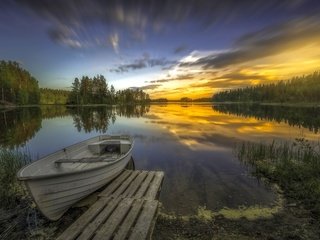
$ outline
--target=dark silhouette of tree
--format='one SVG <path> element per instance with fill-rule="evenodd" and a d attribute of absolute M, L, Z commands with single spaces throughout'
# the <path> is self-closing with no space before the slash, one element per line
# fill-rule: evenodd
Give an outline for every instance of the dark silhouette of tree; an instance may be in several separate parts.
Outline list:
<path fill-rule="evenodd" d="M 83 76 L 80 81 L 77 77 L 72 84 L 72 90 L 69 95 L 68 104 L 131 104 L 144 104 L 150 102 L 149 95 L 140 89 L 132 89 L 118 90 L 117 92 L 112 84 L 109 89 L 107 81 L 103 75 L 98 75 L 90 79 L 88 76 Z"/>
<path fill-rule="evenodd" d="M 115 89 L 113 85 L 111 85 L 110 90 L 110 100 L 111 104 L 112 104 L 116 103 L 116 93 Z"/>
<path fill-rule="evenodd" d="M 191 98 L 185 97 L 183 97 L 179 100 L 182 102 L 192 102 L 193 100 Z"/>
<path fill-rule="evenodd" d="M 40 100 L 40 94 L 39 89 L 38 82 L 29 72 L 24 69 L 20 67 L 19 63 L 12 61 L 0 61 L 0 92 L 1 96 L 0 99 L 3 104 L 9 103 L 21 105 L 30 104 L 38 104 Z"/>
<path fill-rule="evenodd" d="M 213 95 L 213 101 L 218 102 L 223 102 L 227 101 L 232 102 L 266 102 L 289 103 L 307 102 L 320 103 L 320 72 L 314 72 L 313 74 L 300 76 L 301 77 L 294 77 L 290 80 L 286 81 L 280 81 L 274 84 L 262 85 L 255 86 L 238 89 L 223 91 Z"/>

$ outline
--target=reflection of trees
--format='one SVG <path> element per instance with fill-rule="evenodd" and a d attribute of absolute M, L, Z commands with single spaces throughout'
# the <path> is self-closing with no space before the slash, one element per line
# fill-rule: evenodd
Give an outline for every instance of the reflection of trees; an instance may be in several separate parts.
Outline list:
<path fill-rule="evenodd" d="M 21 146 L 33 137 L 40 130 L 42 119 L 49 119 L 58 117 L 62 118 L 72 114 L 74 125 L 79 132 L 83 130 L 87 132 L 95 131 L 105 133 L 107 130 L 110 123 L 114 124 L 117 116 L 123 116 L 128 118 L 133 117 L 140 117 L 149 111 L 149 106 L 143 105 L 131 105 L 117 106 L 81 107 L 67 108 L 64 106 L 47 106 L 24 108 L 19 108 L 8 110 L 0 111 L 0 146 L 13 148 L 14 147 Z"/>
<path fill-rule="evenodd" d="M 114 124 L 116 120 L 116 116 L 124 116 L 128 118 L 133 117 L 140 117 L 144 114 L 149 111 L 149 106 L 141 105 L 127 105 L 123 106 L 118 106 L 114 107 L 108 106 L 100 106 L 94 107 L 90 106 L 86 107 L 74 107 L 69 110 L 73 117 L 74 125 L 79 132 L 83 130 L 87 132 L 95 131 L 105 133 L 107 130 L 110 123 Z"/>
<path fill-rule="evenodd" d="M 7 147 L 11 148 L 23 145 L 27 141 L 33 137 L 34 137 L 35 133 L 40 130 L 41 126 L 41 112 L 40 108 L 34 107 L 36 108 L 19 108 L 9 111 L 7 110 L 0 112 L 0 138 L 1 140 L 0 145 L 3 147 Z"/>
<path fill-rule="evenodd" d="M 149 112 L 150 109 L 150 105 L 120 105 L 115 108 L 115 111 L 118 116 L 124 116 L 128 118 L 133 117 L 142 117 L 145 113 Z"/>
<path fill-rule="evenodd" d="M 42 118 L 47 119 L 49 119 L 59 117 L 61 118 L 70 115 L 67 108 L 65 106 L 61 105 L 42 105 L 41 108 Z"/>
<path fill-rule="evenodd" d="M 213 109 L 222 113 L 235 114 L 239 116 L 250 117 L 254 117 L 258 119 L 265 119 L 269 121 L 284 122 L 291 126 L 295 126 L 307 128 L 311 131 L 318 133 L 320 125 L 320 108 L 312 107 L 299 107 L 277 106 L 266 105 L 250 104 L 222 104 L 213 106 Z"/>
<path fill-rule="evenodd" d="M 114 113 L 112 112 L 112 108 L 100 107 L 77 107 L 70 109 L 70 113 L 71 113 L 73 117 L 74 125 L 76 127 L 79 132 L 83 130 L 87 133 L 88 132 L 95 131 L 105 133 L 107 130 Z"/>

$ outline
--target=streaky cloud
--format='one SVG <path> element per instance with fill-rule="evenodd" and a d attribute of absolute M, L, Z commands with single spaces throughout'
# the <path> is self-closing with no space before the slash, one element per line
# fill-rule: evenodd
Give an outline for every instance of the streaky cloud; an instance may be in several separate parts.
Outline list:
<path fill-rule="evenodd" d="M 179 54 L 184 52 L 189 48 L 185 45 L 181 45 L 177 47 L 174 49 L 174 54 Z"/>
<path fill-rule="evenodd" d="M 132 63 L 118 65 L 118 66 L 109 70 L 111 72 L 119 73 L 123 73 L 136 70 L 142 69 L 150 67 L 150 68 L 158 66 L 163 67 L 170 65 L 176 64 L 177 62 L 173 60 L 168 60 L 165 58 L 152 58 L 148 55 L 150 54 L 144 54 L 141 58 L 135 59 L 131 62 Z"/>
<path fill-rule="evenodd" d="M 161 84 L 151 84 L 149 85 L 148 85 L 140 87 L 134 87 L 135 89 L 148 90 L 153 90 L 161 86 Z"/>
<path fill-rule="evenodd" d="M 183 75 L 179 75 L 176 77 L 172 78 L 168 78 L 153 80 L 149 82 L 151 83 L 160 83 L 174 81 L 189 80 L 191 80 L 195 78 L 195 75 L 191 74 L 184 74 Z"/>
<path fill-rule="evenodd" d="M 232 48 L 227 51 L 221 53 L 213 54 L 200 58 L 193 62 L 184 62 L 180 63 L 181 67 L 199 66 L 205 69 L 209 69 L 224 68 L 233 65 L 241 64 L 255 60 L 280 54 L 288 51 L 297 49 L 312 44 L 319 44 L 320 38 L 320 18 L 316 16 L 295 19 L 277 25 L 269 26 L 258 31 L 246 34 L 236 40 Z"/>
<path fill-rule="evenodd" d="M 44 20 L 52 31 L 59 35 L 63 34 L 63 30 L 59 26 L 65 26 L 85 38 L 86 46 L 95 46 L 104 47 L 108 45 L 99 43 L 103 40 L 96 41 L 96 38 L 106 39 L 114 31 L 124 33 L 127 42 L 142 42 L 146 40 L 149 34 L 156 33 L 186 24 L 192 20 L 195 24 L 196 28 L 204 30 L 216 23 L 230 20 L 245 16 L 259 16 L 260 12 L 277 11 L 292 11 L 304 7 L 310 8 L 317 1 L 313 0 L 284 0 L 280 2 L 277 0 L 251 0 L 241 1 L 241 5 L 238 0 L 226 0 L 222 1 L 216 0 L 203 0 L 199 1 L 191 0 L 159 1 L 142 0 L 138 1 L 132 0 L 111 0 L 107 1 L 99 0 L 84 1 L 72 0 L 4 0 L 0 2 L 0 7 L 8 9 L 13 6 L 17 6 L 29 13 L 30 12 Z M 54 42 L 72 47 L 79 45 L 74 39 L 63 41 L 56 41 Z M 95 31 L 95 26 L 101 26 L 100 31 Z M 182 48 L 176 48 L 176 53 L 182 51 Z M 111 44 L 112 49 L 116 49 L 115 44 Z M 78 39 L 77 41 L 83 45 Z"/>

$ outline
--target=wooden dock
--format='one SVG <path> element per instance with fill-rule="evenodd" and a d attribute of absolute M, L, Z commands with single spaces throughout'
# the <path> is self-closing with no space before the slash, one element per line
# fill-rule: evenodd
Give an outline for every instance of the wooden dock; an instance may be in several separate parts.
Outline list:
<path fill-rule="evenodd" d="M 58 237 L 58 240 L 89 239 L 99 240 L 100 239 L 112 239 L 117 240 L 122 239 L 143 240 L 151 237 L 156 218 L 159 201 L 157 200 L 161 187 L 164 175 L 164 172 L 144 171 L 137 171 L 125 170 L 115 179 L 100 192 L 98 199 L 93 205 L 70 226 Z"/>

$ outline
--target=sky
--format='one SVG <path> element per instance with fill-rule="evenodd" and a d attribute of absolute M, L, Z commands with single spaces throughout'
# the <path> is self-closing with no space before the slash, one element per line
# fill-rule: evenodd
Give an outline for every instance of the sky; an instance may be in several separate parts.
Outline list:
<path fill-rule="evenodd" d="M 179 99 L 183 97 L 197 98 L 208 97 L 219 91 L 288 79 L 294 76 L 306 74 L 319 70 L 320 58 L 320 1 L 310 0 L 245 0 L 241 1 L 233 0 L 122 0 L 0 0 L 0 59 L 16 61 L 39 81 L 39 86 L 60 89 L 69 89 L 75 77 L 86 75 L 92 77 L 101 73 L 117 90 L 127 88 L 140 88 L 150 94 L 151 98 Z"/>

